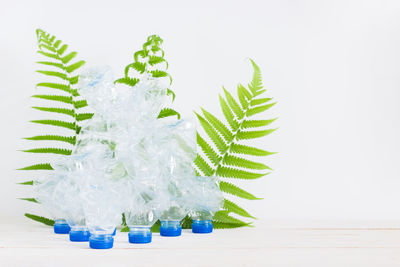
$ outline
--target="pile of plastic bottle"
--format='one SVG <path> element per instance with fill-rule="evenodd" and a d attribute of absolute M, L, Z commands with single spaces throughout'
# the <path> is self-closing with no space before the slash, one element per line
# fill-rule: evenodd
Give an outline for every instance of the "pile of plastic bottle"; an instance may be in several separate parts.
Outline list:
<path fill-rule="evenodd" d="M 130 243 L 149 243 L 152 239 L 151 227 L 159 220 L 161 221 L 160 236 L 181 236 L 181 221 L 186 216 L 190 216 L 193 221 L 192 228 L 193 233 L 209 233 L 213 231 L 212 218 L 214 213 L 220 209 L 223 203 L 223 197 L 216 177 L 207 177 L 197 176 L 191 164 L 196 156 L 196 132 L 195 125 L 191 120 L 183 119 L 171 121 L 156 118 L 168 98 L 167 92 L 168 84 L 161 79 L 143 75 L 134 87 L 119 84 L 115 85 L 111 70 L 107 68 L 86 69 L 80 76 L 78 86 L 79 94 L 87 101 L 88 105 L 94 112 L 92 119 L 85 121 L 71 155 L 62 157 L 52 165 L 54 170 L 51 175 L 34 184 L 36 198 L 55 220 L 54 232 L 60 234 L 69 234 L 70 240 L 76 242 L 89 241 L 89 247 L 96 249 L 107 249 L 113 247 L 116 228 L 124 221 L 129 228 L 128 238 Z"/>

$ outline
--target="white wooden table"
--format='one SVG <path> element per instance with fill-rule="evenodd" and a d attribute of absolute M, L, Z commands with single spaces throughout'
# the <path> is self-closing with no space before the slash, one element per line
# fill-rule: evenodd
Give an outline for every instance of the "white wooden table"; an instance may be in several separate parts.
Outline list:
<path fill-rule="evenodd" d="M 280 222 L 258 221 L 255 228 L 246 228 L 230 230 L 217 230 L 212 234 L 203 235 L 193 234 L 189 231 L 184 231 L 180 238 L 164 237 L 154 234 L 152 243 L 140 245 L 128 243 L 127 233 L 117 233 L 113 249 L 107 250 L 94 250 L 88 248 L 88 243 L 75 243 L 68 241 L 68 235 L 57 235 L 52 233 L 52 228 L 47 227 L 31 221 L 20 218 L 11 224 L 9 220 L 2 219 L 0 223 L 0 266 L 292 266 L 318 266 L 322 267 L 333 266 L 376 266 L 380 267 L 389 266 L 400 266 L 400 222 L 302 222 L 284 221 Z"/>

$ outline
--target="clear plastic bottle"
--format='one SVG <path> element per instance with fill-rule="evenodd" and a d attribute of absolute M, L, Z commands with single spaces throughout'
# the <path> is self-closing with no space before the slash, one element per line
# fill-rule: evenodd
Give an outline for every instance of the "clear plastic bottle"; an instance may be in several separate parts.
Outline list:
<path fill-rule="evenodd" d="M 53 174 L 46 177 L 43 181 L 34 183 L 34 190 L 36 194 L 35 198 L 48 212 L 54 220 L 54 224 L 53 228 L 55 234 L 68 234 L 70 231 L 70 227 L 65 219 L 65 214 L 63 211 L 63 207 L 60 200 L 60 192 L 62 192 L 62 188 L 60 188 L 59 184 L 65 177 L 58 175 Z"/>
<path fill-rule="evenodd" d="M 210 233 L 213 231 L 213 227 L 212 220 L 215 213 L 217 211 L 223 206 L 224 199 L 221 191 L 219 187 L 218 177 L 207 177 L 195 176 L 190 179 L 191 183 L 191 188 L 194 188 L 191 192 L 192 197 L 190 198 L 191 204 L 190 202 L 191 209 L 189 214 L 192 219 L 192 233 Z"/>

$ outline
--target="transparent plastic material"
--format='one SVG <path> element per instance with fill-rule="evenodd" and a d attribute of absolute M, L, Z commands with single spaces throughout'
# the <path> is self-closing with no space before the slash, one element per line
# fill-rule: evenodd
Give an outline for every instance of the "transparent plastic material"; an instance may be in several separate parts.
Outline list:
<path fill-rule="evenodd" d="M 211 233 L 213 229 L 212 220 L 215 213 L 222 208 L 224 202 L 224 198 L 222 193 L 219 187 L 219 182 L 217 177 L 209 177 L 195 176 L 190 180 L 191 184 L 192 191 L 192 198 L 188 201 L 190 201 L 191 210 L 189 214 L 193 221 L 192 225 L 192 229 L 193 233 Z"/>
<path fill-rule="evenodd" d="M 51 174 L 43 180 L 39 182 L 35 182 L 34 185 L 35 198 L 48 212 L 55 222 L 53 227 L 54 233 L 59 234 L 68 234 L 70 230 L 69 226 L 65 219 L 65 213 L 63 209 L 62 199 L 62 195 L 63 189 L 61 183 L 65 180 L 65 176 L 59 175 Z"/>

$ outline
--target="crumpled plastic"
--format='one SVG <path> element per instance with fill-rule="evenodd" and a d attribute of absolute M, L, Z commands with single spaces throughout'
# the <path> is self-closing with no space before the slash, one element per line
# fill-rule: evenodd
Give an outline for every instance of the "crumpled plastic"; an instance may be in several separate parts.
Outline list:
<path fill-rule="evenodd" d="M 56 173 L 38 187 L 40 201 L 53 211 L 55 218 L 65 218 L 75 224 L 86 223 L 91 232 L 112 232 L 121 221 L 121 214 L 124 213 L 127 225 L 151 227 L 158 219 L 176 221 L 182 220 L 188 213 L 198 217 L 209 217 L 221 207 L 221 193 L 214 177 L 197 177 L 192 165 L 196 155 L 196 136 L 195 123 L 188 119 L 182 119 L 172 123 L 167 120 L 156 119 L 168 98 L 168 84 L 161 79 L 152 77 L 145 73 L 140 76 L 140 80 L 133 88 L 125 85 L 115 84 L 111 69 L 106 67 L 88 69 L 79 75 L 78 92 L 87 102 L 89 107 L 95 112 L 91 119 L 82 122 L 81 130 L 71 156 L 66 157 L 52 165 Z"/>

